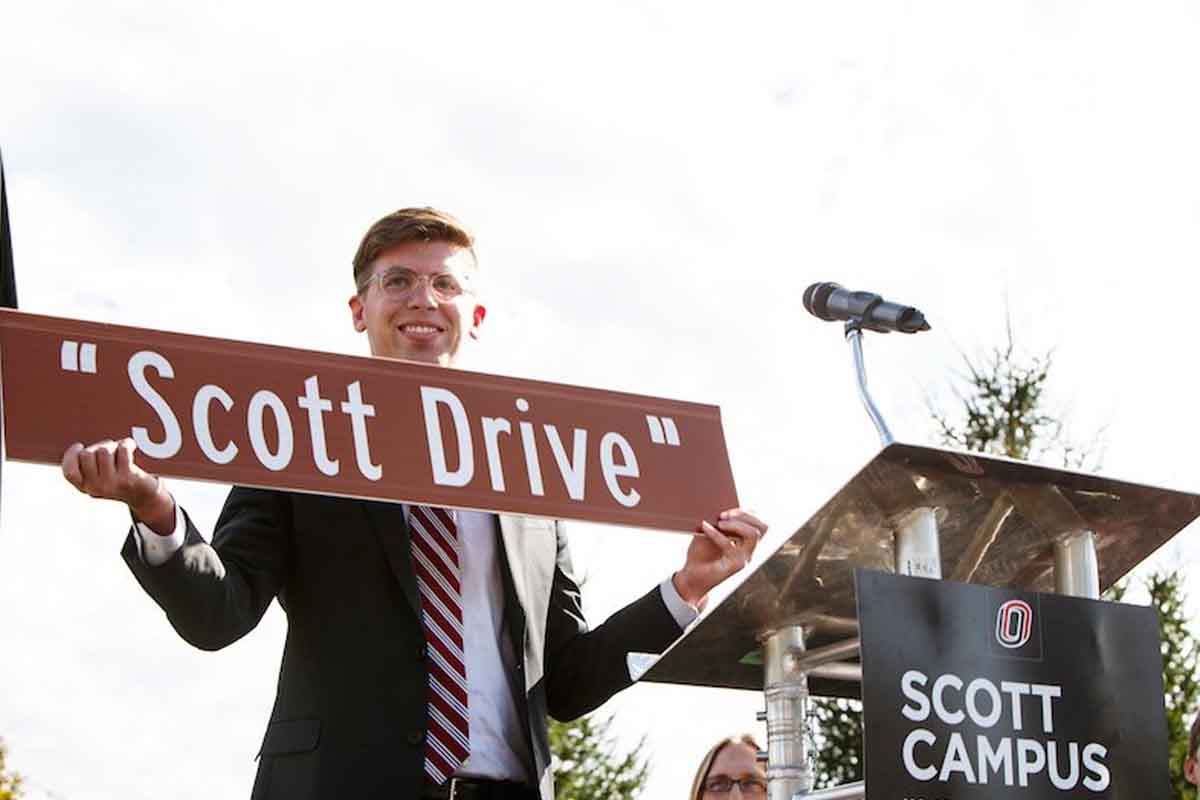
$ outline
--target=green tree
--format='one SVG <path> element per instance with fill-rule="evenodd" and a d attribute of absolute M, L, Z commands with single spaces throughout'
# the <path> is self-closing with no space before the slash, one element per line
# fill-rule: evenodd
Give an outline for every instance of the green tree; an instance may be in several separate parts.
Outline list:
<path fill-rule="evenodd" d="M 7 748 L 4 741 L 0 738 L 0 800 L 18 800 L 22 795 L 22 779 L 20 775 L 9 770 L 7 763 Z"/>
<path fill-rule="evenodd" d="M 965 372 L 956 376 L 958 380 L 950 388 L 962 406 L 952 414 L 945 413 L 931 400 L 929 406 L 940 443 L 965 450 L 1043 463 L 1056 461 L 1071 469 L 1098 469 L 1102 455 L 1100 431 L 1085 446 L 1075 442 L 1067 435 L 1062 414 L 1052 415 L 1045 410 L 1047 384 L 1052 363 L 1052 353 L 1022 356 L 1017 353 L 1010 323 L 1007 329 L 1007 346 L 994 348 L 980 361 L 963 356 Z"/>
<path fill-rule="evenodd" d="M 649 762 L 643 755 L 645 744 L 644 738 L 631 750 L 623 754 L 619 753 L 610 731 L 612 717 L 601 720 L 590 715 L 568 722 L 551 721 L 549 732 L 556 797 L 560 800 L 634 800 L 643 789 L 649 773 Z"/>
<path fill-rule="evenodd" d="M 813 761 L 815 786 L 819 788 L 831 787 L 863 779 L 864 767 L 863 744 L 862 707 L 861 701 L 836 698 L 817 698 L 812 700 L 810 708 L 814 733 L 814 754 Z"/>
<path fill-rule="evenodd" d="M 1195 800 L 1198 791 L 1183 776 L 1191 723 L 1200 698 L 1197 670 L 1200 666 L 1200 647 L 1190 630 L 1185 612 L 1185 596 L 1181 570 L 1153 572 L 1145 581 L 1151 602 L 1158 612 L 1160 624 L 1163 667 L 1164 697 L 1166 711 L 1170 776 L 1172 797 L 1178 800 Z"/>

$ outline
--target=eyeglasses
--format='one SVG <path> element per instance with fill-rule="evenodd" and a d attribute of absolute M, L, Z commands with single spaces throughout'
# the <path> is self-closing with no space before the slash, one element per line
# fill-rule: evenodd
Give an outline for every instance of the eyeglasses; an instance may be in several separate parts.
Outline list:
<path fill-rule="evenodd" d="M 743 797 L 762 797 L 766 795 L 767 789 L 767 784 L 762 778 L 750 776 L 737 779 L 727 776 L 722 775 L 711 777 L 704 782 L 704 793 L 718 796 L 730 794 L 735 786 L 739 787 L 740 793 Z"/>
<path fill-rule="evenodd" d="M 377 282 L 381 290 L 391 298 L 398 299 L 406 296 L 422 283 L 427 283 L 436 299 L 440 302 L 446 303 L 451 302 L 467 291 L 458 277 L 449 273 L 440 273 L 431 275 L 419 274 L 406 268 L 392 268 L 371 275 L 359 288 L 360 294 L 368 291 L 372 283 Z"/>

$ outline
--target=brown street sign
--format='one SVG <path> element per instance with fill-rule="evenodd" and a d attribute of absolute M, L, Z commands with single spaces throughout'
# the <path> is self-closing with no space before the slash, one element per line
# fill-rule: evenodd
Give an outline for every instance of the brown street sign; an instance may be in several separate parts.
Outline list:
<path fill-rule="evenodd" d="M 0 308 L 0 381 L 3 387 L 3 440 L 9 459 L 57 465 L 69 444 L 130 436 L 138 443 L 139 464 L 165 476 L 301 491 L 685 531 L 738 503 L 718 407 L 381 359 L 348 356 L 43 316 Z"/>

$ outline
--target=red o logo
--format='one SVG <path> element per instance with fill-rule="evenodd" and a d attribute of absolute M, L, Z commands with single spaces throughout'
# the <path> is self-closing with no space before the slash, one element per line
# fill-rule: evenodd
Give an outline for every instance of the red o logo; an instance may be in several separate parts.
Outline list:
<path fill-rule="evenodd" d="M 1000 606 L 997 616 L 995 634 L 997 642 L 1002 646 L 1009 649 L 1019 648 L 1028 642 L 1032 631 L 1033 611 L 1029 604 L 1021 600 L 1014 599 L 1006 602 Z"/>

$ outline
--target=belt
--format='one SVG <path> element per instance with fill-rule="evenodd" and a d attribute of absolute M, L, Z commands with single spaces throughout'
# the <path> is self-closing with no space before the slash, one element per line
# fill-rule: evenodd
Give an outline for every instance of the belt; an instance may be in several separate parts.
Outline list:
<path fill-rule="evenodd" d="M 426 800 L 540 800 L 539 793 L 535 788 L 523 783 L 470 778 L 459 778 L 455 777 L 443 784 L 436 786 L 426 785 L 422 797 Z"/>

